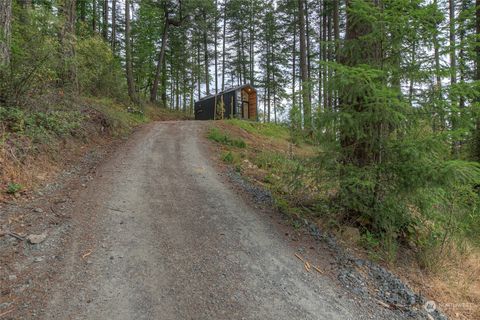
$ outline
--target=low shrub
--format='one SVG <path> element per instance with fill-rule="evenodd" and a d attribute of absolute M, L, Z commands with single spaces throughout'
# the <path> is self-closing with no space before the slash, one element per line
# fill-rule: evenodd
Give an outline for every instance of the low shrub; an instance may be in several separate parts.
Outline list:
<path fill-rule="evenodd" d="M 222 144 L 238 148 L 245 148 L 246 144 L 244 140 L 230 137 L 227 133 L 221 132 L 218 128 L 212 127 L 208 133 L 208 137 L 209 139 Z"/>
<path fill-rule="evenodd" d="M 20 184 L 16 183 L 9 183 L 7 187 L 6 193 L 7 192 L 9 194 L 14 194 L 22 190 L 23 188 L 24 187 Z"/>

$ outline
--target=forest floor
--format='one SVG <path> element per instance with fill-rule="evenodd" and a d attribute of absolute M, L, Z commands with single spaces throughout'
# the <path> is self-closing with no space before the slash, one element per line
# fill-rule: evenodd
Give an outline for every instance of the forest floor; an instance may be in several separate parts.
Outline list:
<path fill-rule="evenodd" d="M 320 230 L 301 227 L 293 229 L 289 221 L 274 209 L 268 192 L 251 185 L 222 163 L 215 161 L 216 147 L 205 140 L 208 122 L 168 121 L 142 125 L 128 140 L 92 150 L 53 180 L 30 195 L 5 202 L 0 207 L 3 230 L 0 239 L 1 264 L 0 269 L 0 317 L 7 319 L 224 319 L 375 319 L 430 318 L 420 307 L 400 308 L 370 295 L 358 295 L 347 288 L 335 275 L 347 269 L 338 267 L 365 263 L 338 252 L 334 239 L 328 237 L 322 242 L 311 236 Z M 384 270 L 372 267 L 375 275 L 391 280 Z M 356 276 L 350 272 L 344 272 L 347 282 Z"/>

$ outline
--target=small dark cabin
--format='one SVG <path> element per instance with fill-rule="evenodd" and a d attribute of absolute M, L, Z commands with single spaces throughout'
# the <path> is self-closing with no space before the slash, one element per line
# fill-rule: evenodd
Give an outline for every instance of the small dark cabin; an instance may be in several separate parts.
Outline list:
<path fill-rule="evenodd" d="M 256 89 L 249 84 L 234 87 L 221 92 L 216 95 L 207 96 L 195 102 L 195 120 L 211 120 L 229 118 L 236 118 L 257 121 L 257 94 Z"/>

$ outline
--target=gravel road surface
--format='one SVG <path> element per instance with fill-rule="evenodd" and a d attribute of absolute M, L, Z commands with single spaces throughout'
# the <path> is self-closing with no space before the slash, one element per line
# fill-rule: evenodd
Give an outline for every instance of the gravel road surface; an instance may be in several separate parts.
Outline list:
<path fill-rule="evenodd" d="M 234 190 L 216 170 L 203 137 L 209 123 L 186 121 L 156 123 L 143 127 L 99 167 L 96 174 L 81 193 L 74 209 L 80 220 L 72 231 L 72 242 L 65 256 L 63 270 L 59 270 L 60 276 L 49 295 L 47 306 L 38 316 L 43 319 L 328 319 L 390 319 L 398 317 L 387 309 L 353 299 L 331 279 L 316 272 L 306 272 L 290 246 L 275 226 Z"/>

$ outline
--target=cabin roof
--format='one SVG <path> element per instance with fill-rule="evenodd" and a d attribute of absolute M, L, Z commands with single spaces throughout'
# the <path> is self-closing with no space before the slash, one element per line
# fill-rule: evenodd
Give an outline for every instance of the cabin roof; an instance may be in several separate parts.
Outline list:
<path fill-rule="evenodd" d="M 217 94 L 213 94 L 203 97 L 197 101 L 202 101 L 207 99 L 215 97 L 217 95 L 217 96 L 225 94 L 230 92 L 239 90 L 240 89 L 247 88 L 247 87 L 251 89 L 255 92 L 256 92 L 256 89 L 250 84 L 245 84 L 233 87 L 232 87 L 220 92 Z"/>

